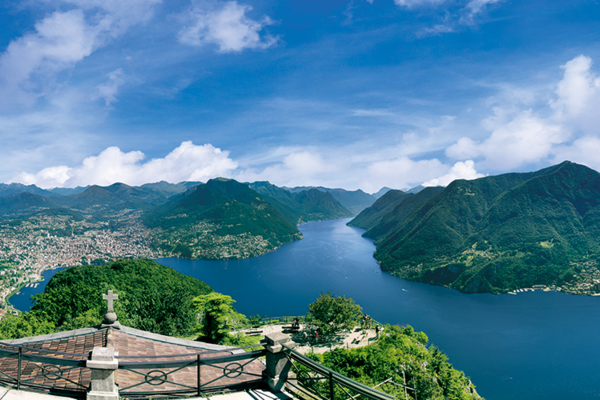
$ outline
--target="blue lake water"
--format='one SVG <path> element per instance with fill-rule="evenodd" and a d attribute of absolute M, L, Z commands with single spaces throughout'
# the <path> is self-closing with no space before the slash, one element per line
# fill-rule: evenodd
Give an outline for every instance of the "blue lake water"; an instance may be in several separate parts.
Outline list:
<path fill-rule="evenodd" d="M 22 288 L 21 290 L 9 298 L 8 302 L 16 308 L 16 309 L 24 311 L 29 311 L 32 305 L 31 297 L 44 291 L 46 286 L 49 281 L 56 273 L 65 269 L 67 269 L 65 267 L 59 268 L 47 270 L 43 273 L 43 281 L 38 283 L 37 287 L 32 286 Z"/>
<path fill-rule="evenodd" d="M 211 261 L 170 258 L 157 261 L 187 275 L 203 280 L 219 292 L 230 295 L 237 301 L 236 308 L 246 315 L 258 313 L 263 316 L 304 315 L 308 304 L 314 301 L 321 291 L 351 297 L 378 321 L 393 324 L 409 324 L 426 333 L 432 343 L 445 352 L 455 367 L 471 377 L 481 395 L 489 400 L 522 399 L 600 399 L 600 297 L 572 296 L 557 292 L 528 292 L 515 295 L 468 295 L 444 288 L 406 281 L 382 272 L 372 257 L 375 247 L 370 239 L 361 238 L 362 230 L 346 226 L 347 219 L 303 224 L 299 227 L 305 238 L 300 241 L 285 245 L 273 252 L 257 258 L 235 261 Z"/>

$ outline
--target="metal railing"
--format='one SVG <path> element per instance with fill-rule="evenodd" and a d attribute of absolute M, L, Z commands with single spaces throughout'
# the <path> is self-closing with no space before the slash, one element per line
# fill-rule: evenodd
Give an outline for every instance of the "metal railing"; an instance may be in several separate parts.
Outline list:
<path fill-rule="evenodd" d="M 197 353 L 154 356 L 120 356 L 116 375 L 116 380 L 120 395 L 130 397 L 149 397 L 161 395 L 195 394 L 199 396 L 206 393 L 247 389 L 261 386 L 263 381 L 262 371 L 266 368 L 259 358 L 265 356 L 266 352 L 264 348 L 257 351 L 243 351 L 261 346 L 253 345 L 246 347 L 223 350 L 208 350 Z M 67 353 L 42 349 L 8 345 L 0 349 L 0 383 L 11 386 L 19 390 L 23 389 L 41 391 L 73 397 L 85 397 L 91 383 L 91 369 L 86 367 L 88 354 Z"/>
<path fill-rule="evenodd" d="M 258 359 L 266 355 L 266 350 L 262 349 L 257 351 L 223 355 L 223 351 L 210 351 L 199 353 L 149 357 L 145 356 L 133 357 L 119 357 L 119 364 L 116 379 L 119 386 L 119 394 L 128 397 L 145 397 L 149 396 L 195 394 L 199 396 L 208 393 L 226 390 L 239 390 L 261 386 L 264 366 Z M 142 357 L 145 361 L 126 361 Z M 176 360 L 168 360 L 168 358 L 179 358 Z M 212 355 L 219 352 L 221 355 Z"/>
<path fill-rule="evenodd" d="M 295 351 L 287 345 L 282 345 L 285 349 L 285 353 L 291 363 L 291 369 L 287 379 L 287 384 L 297 391 L 298 395 L 304 394 L 313 399 L 320 400 L 340 400 L 353 399 L 361 395 L 374 400 L 395 400 L 394 396 L 375 389 L 347 377 L 330 369 L 311 359 Z"/>
<path fill-rule="evenodd" d="M 78 397 L 84 397 L 89 387 L 91 376 L 91 370 L 86 367 L 87 354 L 67 353 L 43 349 L 32 348 L 21 346 L 0 347 L 0 382 L 13 386 L 19 390 L 23 388 Z M 41 354 L 53 354 L 53 356 Z"/>

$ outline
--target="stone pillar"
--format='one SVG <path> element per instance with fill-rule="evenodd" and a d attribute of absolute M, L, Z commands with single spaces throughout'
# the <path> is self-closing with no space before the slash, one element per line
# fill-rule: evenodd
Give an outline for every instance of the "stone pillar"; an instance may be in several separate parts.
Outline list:
<path fill-rule="evenodd" d="M 288 373 L 291 367 L 291 363 L 284 353 L 282 344 L 286 344 L 291 347 L 290 342 L 290 336 L 281 332 L 276 332 L 268 335 L 260 342 L 264 344 L 267 351 L 266 356 L 266 368 L 263 374 L 263 379 L 265 379 L 270 389 L 274 392 L 280 392 L 285 389 L 285 382 L 287 379 Z"/>
<path fill-rule="evenodd" d="M 86 366 L 91 369 L 91 385 L 86 397 L 87 400 L 118 400 L 119 396 L 118 389 L 115 383 L 115 372 L 118 367 L 118 360 L 115 358 L 117 354 L 114 348 L 106 347 L 96 347 L 92 350 L 90 359 L 87 361 Z"/>

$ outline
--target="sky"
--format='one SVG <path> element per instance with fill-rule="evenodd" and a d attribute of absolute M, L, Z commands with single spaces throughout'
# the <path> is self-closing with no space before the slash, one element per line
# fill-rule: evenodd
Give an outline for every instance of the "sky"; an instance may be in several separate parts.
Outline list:
<path fill-rule="evenodd" d="M 244 182 L 267 181 L 280 186 L 322 186 L 374 193 L 384 186 L 400 189 L 421 185 L 446 185 L 454 179 L 469 179 L 509 172 L 533 171 L 568 160 L 600 169 L 600 0 L 284 0 L 5 0 L 0 3 L 0 182 L 34 184 L 44 188 L 158 182 L 202 181 L 223 176 Z"/>

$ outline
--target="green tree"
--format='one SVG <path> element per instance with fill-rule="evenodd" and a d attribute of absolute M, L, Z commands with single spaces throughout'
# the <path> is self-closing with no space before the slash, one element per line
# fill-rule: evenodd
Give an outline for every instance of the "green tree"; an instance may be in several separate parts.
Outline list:
<path fill-rule="evenodd" d="M 229 296 L 214 292 L 193 298 L 193 303 L 195 310 L 203 316 L 201 330 L 204 340 L 214 343 L 225 343 L 230 342 L 231 336 L 229 333 L 232 329 L 234 325 L 247 322 L 246 317 L 236 311 L 232 305 L 235 301 Z"/>
<path fill-rule="evenodd" d="M 308 318 L 312 319 L 314 325 L 320 330 L 321 334 L 326 335 L 335 334 L 344 330 L 349 330 L 353 328 L 361 316 L 362 308 L 354 302 L 353 298 L 346 298 L 345 295 L 334 297 L 330 291 L 325 294 L 321 292 L 320 297 L 314 302 L 309 305 Z"/>
<path fill-rule="evenodd" d="M 53 323 L 37 316 L 31 313 L 22 313 L 18 315 L 9 315 L 0 321 L 0 339 L 12 339 L 55 333 L 55 327 Z"/>

